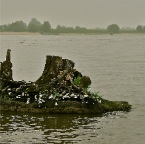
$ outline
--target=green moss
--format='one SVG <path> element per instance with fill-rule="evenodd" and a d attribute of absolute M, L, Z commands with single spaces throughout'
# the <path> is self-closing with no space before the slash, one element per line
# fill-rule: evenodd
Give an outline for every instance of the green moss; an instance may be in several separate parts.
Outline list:
<path fill-rule="evenodd" d="M 0 101 L 0 110 L 3 111 L 9 111 L 26 112 L 43 113 L 80 113 L 90 113 L 101 114 L 106 112 L 119 111 L 129 111 L 131 108 L 131 104 L 130 106 L 127 102 L 119 101 L 121 102 L 117 101 L 118 102 L 109 101 L 102 99 L 102 103 L 98 103 L 97 101 L 90 101 L 87 103 L 83 103 L 80 101 L 70 101 L 72 100 L 66 101 L 58 101 L 57 104 L 59 105 L 55 105 L 56 101 L 52 100 L 50 100 L 42 107 L 37 104 L 38 103 L 26 104 L 22 102 L 14 101 L 7 100 L 7 101 L 1 98 Z"/>

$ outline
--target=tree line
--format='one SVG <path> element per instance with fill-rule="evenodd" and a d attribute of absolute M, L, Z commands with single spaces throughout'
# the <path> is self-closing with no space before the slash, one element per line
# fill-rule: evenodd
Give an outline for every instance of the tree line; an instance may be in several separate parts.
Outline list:
<path fill-rule="evenodd" d="M 49 22 L 48 21 L 44 21 L 44 22 L 42 25 L 36 18 L 32 18 L 28 25 L 24 22 L 22 21 L 17 21 L 10 24 L 5 25 L 1 25 L 0 27 L 0 31 L 17 32 L 49 32 L 51 30 L 51 26 Z"/>
<path fill-rule="evenodd" d="M 139 25 L 134 29 L 127 28 L 125 29 L 122 28 L 122 29 L 116 24 L 114 24 L 108 25 L 106 29 L 97 28 L 95 29 L 88 29 L 84 27 L 76 26 L 75 28 L 73 27 L 68 27 L 59 25 L 54 29 L 52 28 L 50 23 L 47 21 L 42 22 L 44 23 L 39 22 L 36 18 L 32 18 L 28 25 L 25 22 L 21 21 L 17 21 L 10 24 L 4 25 L 0 25 L 0 31 L 3 32 L 31 32 L 48 33 L 111 33 L 109 34 L 118 33 L 124 33 L 122 32 L 131 33 L 136 32 L 141 33 L 145 33 L 145 26 Z"/>

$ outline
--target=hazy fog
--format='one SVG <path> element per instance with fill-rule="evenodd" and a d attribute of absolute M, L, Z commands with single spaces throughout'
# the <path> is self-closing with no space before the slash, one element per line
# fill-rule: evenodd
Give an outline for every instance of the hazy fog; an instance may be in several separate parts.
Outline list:
<path fill-rule="evenodd" d="M 138 24 L 145 25 L 145 0 L 0 0 L 0 24 L 5 24 L 13 22 L 17 20 L 22 20 L 27 23 L 29 22 L 31 18 L 35 17 L 36 18 L 41 22 L 45 20 L 49 21 L 51 23 L 52 27 L 56 27 L 59 23 L 61 25 L 72 26 L 77 26 L 75 25 L 83 26 L 91 28 L 101 27 L 105 27 L 110 24 L 115 23 L 123 27 L 125 26 L 136 27 Z"/>

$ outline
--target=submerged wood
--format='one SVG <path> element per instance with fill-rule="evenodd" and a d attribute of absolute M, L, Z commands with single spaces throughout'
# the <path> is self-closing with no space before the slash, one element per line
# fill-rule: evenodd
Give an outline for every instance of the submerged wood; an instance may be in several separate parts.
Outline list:
<path fill-rule="evenodd" d="M 73 61 L 66 59 L 62 59 L 62 57 L 56 56 L 47 56 L 45 65 L 44 70 L 41 76 L 34 82 L 14 81 L 12 75 L 12 66 L 11 59 L 10 50 L 7 50 L 6 60 L 0 63 L 0 110 L 15 111 L 37 112 L 42 113 L 40 112 L 55 113 L 93 113 L 100 114 L 105 112 L 116 111 L 129 111 L 131 107 L 127 102 L 122 101 L 118 102 L 108 101 L 102 98 L 97 94 L 93 94 L 86 89 L 91 85 L 91 81 L 88 76 L 84 76 L 78 71 L 74 68 L 75 64 Z"/>

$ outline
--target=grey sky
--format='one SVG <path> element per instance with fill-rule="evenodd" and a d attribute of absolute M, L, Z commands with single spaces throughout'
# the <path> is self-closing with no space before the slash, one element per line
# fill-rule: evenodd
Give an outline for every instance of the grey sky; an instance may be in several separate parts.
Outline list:
<path fill-rule="evenodd" d="M 62 25 L 69 26 L 75 26 L 77 25 L 86 27 L 91 28 L 101 27 L 105 27 L 110 24 L 115 23 L 122 27 L 136 27 L 138 24 L 145 25 L 145 0 L 0 0 L 0 24 L 5 24 L 13 22 L 17 20 L 22 20 L 27 23 L 29 22 L 31 18 L 35 17 L 37 19 L 41 22 L 45 20 L 49 21 L 54 29 L 58 24 Z"/>

